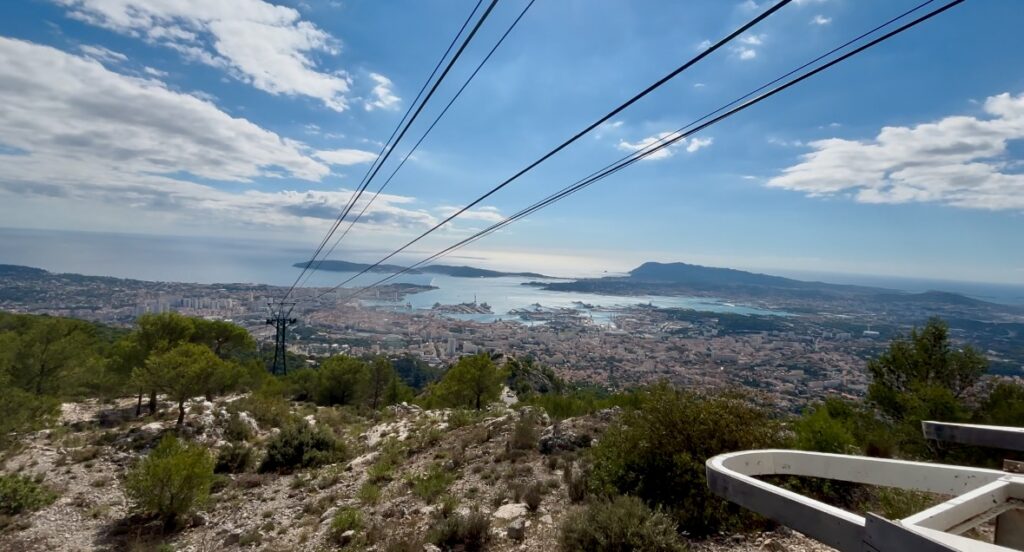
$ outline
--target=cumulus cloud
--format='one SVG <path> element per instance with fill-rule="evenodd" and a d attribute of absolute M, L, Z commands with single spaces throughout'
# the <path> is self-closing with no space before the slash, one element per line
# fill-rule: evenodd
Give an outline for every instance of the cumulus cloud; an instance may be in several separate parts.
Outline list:
<path fill-rule="evenodd" d="M 41 198 L 50 223 L 61 223 L 62 212 L 82 219 L 83 205 L 101 206 L 105 211 L 148 224 L 166 220 L 182 220 L 231 225 L 295 226 L 335 217 L 353 193 L 347 190 L 265 191 L 250 189 L 231 191 L 259 179 L 287 178 L 318 183 L 330 174 L 330 165 L 367 161 L 370 154 L 353 149 L 311 153 L 305 144 L 273 133 L 245 119 L 233 117 L 204 99 L 170 89 L 153 78 L 140 78 L 113 72 L 94 60 L 33 43 L 0 37 L 0 139 L 0 201 L 21 216 L 19 205 L 37 204 Z M 437 219 L 425 209 L 413 207 L 414 198 L 382 194 L 367 213 L 366 224 L 390 227 L 427 226 Z M 192 176 L 226 185 L 199 184 Z M 118 221 L 93 220 L 93 228 Z"/>
<path fill-rule="evenodd" d="M 344 72 L 323 69 L 313 56 L 318 53 L 338 54 L 338 40 L 306 20 L 295 9 L 258 0 L 52 0 L 68 9 L 70 16 L 82 21 L 174 49 L 191 60 L 227 70 L 232 76 L 268 93 L 311 97 L 337 112 L 345 109 L 351 80 Z"/>
<path fill-rule="evenodd" d="M 376 73 L 371 73 L 370 78 L 376 83 L 371 92 L 371 98 L 364 102 L 364 107 L 368 112 L 377 109 L 392 110 L 397 109 L 401 99 L 393 92 L 391 80 L 384 76 Z"/>
<path fill-rule="evenodd" d="M 693 153 L 712 144 L 713 138 L 707 138 L 695 137 L 697 138 L 682 139 L 647 156 L 641 161 L 650 161 L 664 159 L 668 158 L 674 155 L 676 149 L 685 147 L 685 150 L 689 153 Z M 620 140 L 617 148 L 623 151 L 634 152 L 642 150 L 654 145 L 662 143 L 662 141 L 671 139 L 680 133 L 675 132 L 663 132 L 656 135 L 647 137 L 635 142 L 629 142 L 625 140 Z"/>
<path fill-rule="evenodd" d="M 1024 139 L 1024 94 L 1014 95 L 1004 93 L 987 98 L 984 104 L 984 117 L 952 116 L 911 127 L 884 127 L 873 140 L 852 140 L 834 138 L 810 142 L 813 151 L 802 156 L 801 161 L 768 181 L 769 186 L 803 192 L 813 196 L 849 194 L 857 201 L 865 203 L 894 203 L 927 202 L 965 208 L 996 210 L 1024 210 L 1024 176 L 1007 157 L 1007 146 L 1010 141 Z"/>

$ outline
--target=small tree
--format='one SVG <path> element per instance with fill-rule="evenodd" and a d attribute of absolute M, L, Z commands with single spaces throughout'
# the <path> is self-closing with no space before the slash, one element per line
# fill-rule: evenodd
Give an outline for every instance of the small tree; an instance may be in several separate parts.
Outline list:
<path fill-rule="evenodd" d="M 721 530 L 742 529 L 753 525 L 753 517 L 711 493 L 707 486 L 705 461 L 710 457 L 727 452 L 776 446 L 780 441 L 779 425 L 749 396 L 734 392 L 704 395 L 674 389 L 667 384 L 659 384 L 643 393 L 640 408 L 628 412 L 605 433 L 591 453 L 593 463 L 589 475 L 591 488 L 599 495 L 629 494 L 638 497 L 653 507 L 661 507 L 684 530 L 694 535 L 706 535 Z"/>
<path fill-rule="evenodd" d="M 474 408 L 479 411 L 484 405 L 497 399 L 500 393 L 504 375 L 495 365 L 487 353 L 483 353 L 476 355 L 463 357 L 445 373 L 444 377 L 435 388 L 434 393 L 439 400 L 448 406 Z"/>
<path fill-rule="evenodd" d="M 868 363 L 868 369 L 872 379 L 867 398 L 887 415 L 896 420 L 910 419 L 914 411 L 929 410 L 933 407 L 920 402 L 935 400 L 945 404 L 958 402 L 965 391 L 974 385 L 987 370 L 987 359 L 970 345 L 957 350 L 950 343 L 948 326 L 939 318 L 930 318 L 923 328 L 913 330 L 908 338 L 898 338 L 892 341 L 887 351 Z M 941 414 L 945 407 L 936 406 Z"/>
<path fill-rule="evenodd" d="M 197 318 L 193 319 L 194 331 L 190 338 L 192 342 L 206 345 L 219 357 L 225 360 L 235 358 L 242 353 L 256 351 L 255 342 L 246 329 L 230 322 L 215 320 L 208 320 Z"/>
<path fill-rule="evenodd" d="M 369 365 L 369 374 L 367 390 L 369 406 L 375 410 L 384 405 L 384 401 L 389 387 L 396 378 L 395 372 L 391 364 L 386 357 L 379 356 Z"/>
<path fill-rule="evenodd" d="M 209 395 L 225 386 L 230 377 L 231 367 L 219 358 L 205 345 L 186 343 L 150 358 L 144 367 L 135 371 L 134 376 L 141 386 L 157 390 L 166 394 L 178 404 L 179 413 L 177 425 L 183 425 L 185 412 L 184 404 L 186 400 L 199 395 Z"/>
<path fill-rule="evenodd" d="M 125 487 L 136 508 L 144 513 L 158 515 L 169 528 L 180 518 L 206 502 L 214 479 L 214 459 L 204 447 L 179 440 L 173 436 L 167 434 L 150 454 L 139 462 L 126 476 Z"/>
<path fill-rule="evenodd" d="M 366 396 L 369 378 L 369 369 L 366 363 L 359 359 L 343 355 L 339 355 L 330 358 L 323 363 L 319 371 L 317 384 L 314 394 L 314 401 L 318 404 L 327 406 L 353 404 L 360 401 Z"/>

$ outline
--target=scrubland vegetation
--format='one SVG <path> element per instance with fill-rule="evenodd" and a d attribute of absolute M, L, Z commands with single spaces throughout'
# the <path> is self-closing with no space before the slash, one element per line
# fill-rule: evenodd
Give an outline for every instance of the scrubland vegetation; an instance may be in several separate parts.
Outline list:
<path fill-rule="evenodd" d="M 932 320 L 866 364 L 873 381 L 865 401 L 835 396 L 796 415 L 760 407 L 757 396 L 741 390 L 682 390 L 663 384 L 617 392 L 571 387 L 531 360 L 468 355 L 439 375 L 403 360 L 336 356 L 280 377 L 270 376 L 248 333 L 234 325 L 165 314 L 142 316 L 133 330 L 121 331 L 74 320 L 0 314 L 0 548 L 34 550 L 81 546 L 115 550 L 195 549 L 502 550 L 520 549 L 673 551 L 712 545 L 735 534 L 773 532 L 774 525 L 718 498 L 707 491 L 704 462 L 715 454 L 742 449 L 780 447 L 993 466 L 1005 453 L 924 441 L 919 428 L 922 419 L 1024 425 L 1024 388 L 1012 381 L 987 378 L 985 358 L 970 347 L 954 348 L 942 321 Z M 794 479 L 779 482 L 845 508 L 899 517 L 936 499 L 926 495 Z M 68 516 L 66 525 L 46 525 L 59 514 Z"/>

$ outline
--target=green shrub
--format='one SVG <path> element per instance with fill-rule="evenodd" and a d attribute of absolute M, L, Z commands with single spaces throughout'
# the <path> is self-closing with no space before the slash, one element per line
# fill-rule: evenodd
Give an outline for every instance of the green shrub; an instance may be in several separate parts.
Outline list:
<path fill-rule="evenodd" d="M 539 438 L 537 428 L 537 421 L 535 415 L 529 413 L 521 416 L 514 426 L 509 439 L 509 447 L 513 450 L 532 450 L 537 448 Z"/>
<path fill-rule="evenodd" d="M 155 449 L 126 475 L 125 489 L 139 511 L 161 517 L 167 524 L 171 524 L 181 516 L 188 514 L 207 500 L 214 477 L 214 460 L 204 447 L 179 440 L 169 434 L 163 438 Z"/>
<path fill-rule="evenodd" d="M 214 471 L 217 473 L 242 473 L 250 470 L 255 465 L 255 457 L 252 448 L 247 445 L 240 443 L 230 443 L 226 446 L 221 448 L 217 456 Z"/>
<path fill-rule="evenodd" d="M 34 511 L 51 504 L 57 497 L 56 493 L 32 479 L 19 475 L 0 475 L 0 515 L 16 515 L 23 512 Z"/>
<path fill-rule="evenodd" d="M 282 427 L 288 424 L 292 419 L 289 402 L 281 394 L 281 385 L 271 378 L 260 390 L 230 403 L 228 408 L 233 412 L 248 412 L 261 427 Z"/>
<path fill-rule="evenodd" d="M 660 506 L 683 530 L 700 537 L 721 530 L 737 530 L 755 527 L 758 518 L 712 494 L 706 485 L 705 461 L 718 453 L 778 446 L 780 439 L 779 425 L 748 396 L 736 392 L 707 396 L 676 390 L 663 383 L 648 389 L 643 395 L 641 408 L 627 412 L 619 422 L 608 429 L 595 448 L 591 449 L 592 463 L 589 475 L 592 490 L 604 495 L 625 494 L 634 495 L 653 506 Z"/>
<path fill-rule="evenodd" d="M 540 505 L 543 497 L 543 486 L 538 482 L 535 481 L 527 485 L 522 494 L 522 499 L 526 504 L 530 512 L 534 512 L 538 511 Z"/>
<path fill-rule="evenodd" d="M 259 470 L 263 472 L 277 471 L 279 472 L 305 468 L 317 467 L 342 461 L 347 455 L 344 445 L 323 428 L 311 426 L 304 421 L 298 421 L 287 425 L 268 443 L 266 454 Z"/>
<path fill-rule="evenodd" d="M 224 438 L 230 442 L 245 442 L 252 438 L 253 434 L 251 427 L 242 420 L 238 412 L 236 411 L 231 413 L 224 427 Z"/>
<path fill-rule="evenodd" d="M 412 488 L 413 494 L 422 499 L 429 504 L 435 501 L 446 492 L 448 488 L 454 480 L 454 475 L 439 464 L 435 464 L 424 474 L 410 477 L 409 482 Z"/>
<path fill-rule="evenodd" d="M 483 550 L 490 538 L 490 517 L 476 510 L 465 515 L 449 512 L 444 515 L 434 523 L 428 532 L 428 541 L 446 550 L 461 550 L 472 552 Z"/>
<path fill-rule="evenodd" d="M 404 446 L 399 442 L 393 439 L 389 439 L 382 445 L 377 459 L 368 471 L 368 476 L 371 482 L 376 483 L 381 483 L 389 481 L 393 478 L 394 471 L 400 466 L 407 456 L 407 452 Z"/>
<path fill-rule="evenodd" d="M 379 502 L 381 495 L 381 488 L 376 484 L 370 481 L 366 481 L 360 488 L 358 492 L 357 497 L 362 503 L 371 505 L 376 504 Z"/>
<path fill-rule="evenodd" d="M 331 537 L 334 541 L 342 544 L 342 535 L 349 530 L 358 531 L 363 528 L 363 519 L 362 515 L 358 510 L 351 508 L 342 508 L 336 513 L 331 522 L 329 531 Z"/>
<path fill-rule="evenodd" d="M 675 525 L 669 517 L 659 512 L 654 512 L 636 497 L 620 496 L 611 501 L 596 501 L 569 514 L 560 526 L 559 549 L 563 552 L 626 552 L 630 551 L 661 552 L 681 552 L 686 549 L 676 532 Z"/>

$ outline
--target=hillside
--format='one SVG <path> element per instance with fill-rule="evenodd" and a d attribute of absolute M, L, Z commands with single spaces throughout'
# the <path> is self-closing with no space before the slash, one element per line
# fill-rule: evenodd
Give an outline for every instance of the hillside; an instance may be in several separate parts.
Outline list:
<path fill-rule="evenodd" d="M 524 277 L 535 278 L 551 278 L 542 274 L 531 272 L 505 272 L 466 266 L 438 265 L 430 265 L 408 270 L 407 274 L 442 274 L 452 276 L 470 278 Z M 376 273 L 393 273 L 404 270 L 406 268 L 398 265 L 384 264 L 373 266 L 368 263 L 359 263 L 337 260 L 327 260 L 318 262 L 303 262 L 295 263 L 291 266 L 302 268 L 312 265 L 319 267 L 316 269 L 332 272 L 357 272 L 365 270 Z"/>
<path fill-rule="evenodd" d="M 439 551 L 438 547 L 423 542 L 424 535 L 436 534 L 442 520 L 479 515 L 489 541 L 486 550 L 501 552 L 517 550 L 557 550 L 558 527 L 573 506 L 565 473 L 583 436 L 599 436 L 619 412 L 613 409 L 561 421 L 557 426 L 540 409 L 514 409 L 499 402 L 480 414 L 453 410 L 427 410 L 404 404 L 390 407 L 377 419 L 357 419 L 330 408 L 291 403 L 290 411 L 337 434 L 350 436 L 347 461 L 292 473 L 226 473 L 218 476 L 209 505 L 182 529 L 165 535 L 156 523 L 131 515 L 123 478 L 140 454 L 152 449 L 163 435 L 175 432 L 171 405 L 165 403 L 158 418 L 134 418 L 132 398 L 108 403 L 90 401 L 62 404 L 60 417 L 54 427 L 22 436 L 20 449 L 6 459 L 4 472 L 15 472 L 39 479 L 60 492 L 53 504 L 19 518 L 17 530 L 0 530 L 0 549 L 33 552 L 56 550 L 392 550 Z M 247 397 L 237 395 L 211 402 L 191 400 L 184 434 L 216 452 L 230 447 L 242 424 L 247 444 L 259 450 L 280 430 Z M 759 550 L 767 542 L 782 550 L 828 550 L 823 546 L 792 532 L 784 530 L 694 542 L 692 550 Z M 359 529 L 349 533 L 331 528 L 344 512 L 358 512 Z M 531 510 L 527 491 L 533 485 L 539 493 L 537 508 Z"/>

